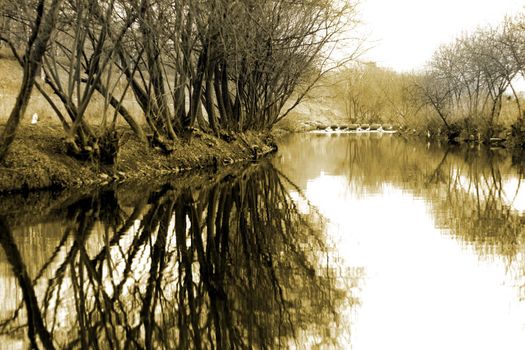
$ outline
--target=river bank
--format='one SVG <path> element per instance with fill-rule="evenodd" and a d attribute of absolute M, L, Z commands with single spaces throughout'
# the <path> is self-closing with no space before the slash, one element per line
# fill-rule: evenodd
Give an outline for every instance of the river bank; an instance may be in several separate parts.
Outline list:
<path fill-rule="evenodd" d="M 303 116 L 294 120 L 288 120 L 284 123 L 280 123 L 279 134 L 310 132 L 325 133 L 329 134 L 350 132 L 365 133 L 369 132 L 374 133 L 382 131 L 389 133 L 394 133 L 401 137 L 413 139 L 426 142 L 435 142 L 453 145 L 459 145 L 463 144 L 471 146 L 476 146 L 494 148 L 503 148 L 508 149 L 514 153 L 518 152 L 525 153 L 525 126 L 517 123 L 508 127 L 500 127 L 490 132 L 486 131 L 482 133 L 475 128 L 469 128 L 455 125 L 449 129 L 441 127 L 422 127 L 414 128 L 406 125 L 374 124 L 363 123 L 359 124 L 353 124 L 339 118 L 309 119 Z"/>
<path fill-rule="evenodd" d="M 0 193 L 25 192 L 32 190 L 51 189 L 80 188 L 88 186 L 98 186 L 121 182 L 145 181 L 164 176 L 174 175 L 190 170 L 207 168 L 215 169 L 235 163 L 257 159 L 276 150 L 276 146 L 272 136 L 268 133 L 249 132 L 240 134 L 232 134 L 219 138 L 195 130 L 189 138 L 177 140 L 173 145 L 173 151 L 167 154 L 158 149 L 147 146 L 139 140 L 126 128 L 118 129 L 121 136 L 117 164 L 112 166 L 102 165 L 96 162 L 78 160 L 68 155 L 63 132 L 60 125 L 50 124 L 39 124 L 35 125 L 25 125 L 21 127 L 7 157 L 0 165 Z"/>

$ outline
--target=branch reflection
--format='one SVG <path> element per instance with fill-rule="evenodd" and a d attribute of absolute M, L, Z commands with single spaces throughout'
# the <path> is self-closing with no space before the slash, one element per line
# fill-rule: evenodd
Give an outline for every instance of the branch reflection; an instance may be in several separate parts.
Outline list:
<path fill-rule="evenodd" d="M 313 209 L 309 214 L 301 214 L 278 173 L 266 162 L 207 183 L 184 188 L 171 183 L 147 194 L 131 207 L 122 206 L 115 192 L 109 191 L 83 198 L 63 209 L 68 219 L 52 228 L 59 232 L 50 253 L 42 261 L 32 261 L 15 238 L 18 229 L 11 228 L 7 218 L 0 219 L 0 243 L 22 296 L 15 292 L 16 305 L 0 313 L 0 338 L 25 343 L 34 348 L 95 348 L 184 349 L 283 348 L 304 343 L 304 336 L 316 345 L 336 345 L 338 332 L 338 306 L 347 299 L 347 292 L 339 287 L 329 273 L 331 266 L 322 266 L 327 251 L 322 234 L 322 220 Z M 40 230 L 49 230 L 51 226 L 42 223 Z M 6 280 L 6 272 L 2 271 L 1 280 Z"/>

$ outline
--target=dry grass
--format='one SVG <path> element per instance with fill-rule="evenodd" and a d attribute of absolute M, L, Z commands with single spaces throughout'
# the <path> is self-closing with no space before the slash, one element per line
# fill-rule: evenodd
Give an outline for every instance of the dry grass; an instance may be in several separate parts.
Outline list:
<path fill-rule="evenodd" d="M 18 63 L 5 48 L 0 48 L 0 89 L 0 124 L 4 123 L 10 113 L 19 90 L 22 77 L 22 71 Z M 45 122 L 59 122 L 58 118 L 44 97 L 43 97 L 35 87 L 33 93 L 28 105 L 24 119 L 25 123 L 29 123 L 32 115 L 37 112 L 40 121 Z M 96 126 L 101 124 L 103 120 L 103 115 L 105 110 L 108 119 L 112 119 L 114 114 L 114 110 L 110 105 L 108 109 L 105 108 L 104 99 L 101 95 L 95 94 L 85 114 L 85 119 L 91 124 Z M 123 104 L 134 118 L 140 123 L 145 122 L 141 108 L 133 99 L 129 91 Z M 65 110 L 62 106 L 61 102 L 54 96 L 53 92 L 49 86 L 43 84 L 45 91 L 51 96 L 56 105 L 60 107 L 61 112 L 66 115 Z M 121 118 L 117 119 L 119 125 L 123 125 L 126 123 Z M 40 77 L 36 80 L 41 82 Z"/>
<path fill-rule="evenodd" d="M 120 127 L 119 132 L 125 141 L 120 149 L 117 166 L 113 167 L 103 166 L 95 162 L 76 160 L 67 154 L 61 126 L 56 123 L 39 123 L 35 125 L 22 125 L 6 158 L 0 165 L 0 192 L 26 191 L 35 189 L 80 187 L 128 180 L 145 180 L 171 174 L 175 174 L 192 169 L 207 168 L 215 168 L 239 161 L 252 159 L 254 146 L 264 154 L 272 151 L 272 139 L 265 134 L 247 133 L 239 135 L 231 143 L 197 131 L 190 139 L 179 140 L 175 143 L 173 152 L 167 155 L 140 142 L 127 127 Z"/>
<path fill-rule="evenodd" d="M 15 140 L 6 159 L 0 165 L 0 192 L 5 192 L 34 189 L 77 187 L 108 182 L 153 177 L 165 174 L 171 174 L 190 169 L 215 166 L 252 157 L 252 147 L 257 146 L 260 151 L 267 152 L 271 151 L 264 134 L 249 133 L 239 136 L 231 143 L 197 131 L 191 139 L 176 141 L 173 153 L 166 155 L 140 142 L 122 120 L 118 125 L 120 133 L 126 141 L 120 149 L 118 166 L 111 169 L 89 161 L 79 161 L 67 155 L 64 140 L 65 135 L 59 120 L 41 94 L 35 88 Z M 4 49 L 0 49 L 0 132 L 3 128 L 16 98 L 22 74 L 17 62 L 8 56 Z M 104 99 L 100 96 L 94 97 L 85 117 L 89 124 L 96 128 L 102 123 L 104 110 Z M 140 107 L 129 97 L 124 104 L 140 123 L 144 123 Z M 31 116 L 34 112 L 39 115 L 39 122 L 35 125 L 31 125 Z M 113 110 L 109 109 L 108 117 L 113 116 Z"/>

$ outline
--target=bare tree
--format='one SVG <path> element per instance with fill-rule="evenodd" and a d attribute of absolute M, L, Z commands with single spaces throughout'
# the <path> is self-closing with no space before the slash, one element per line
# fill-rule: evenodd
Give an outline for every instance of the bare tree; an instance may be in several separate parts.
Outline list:
<path fill-rule="evenodd" d="M 15 137 L 16 131 L 24 114 L 35 82 L 35 78 L 40 67 L 46 50 L 47 44 L 51 36 L 54 29 L 57 16 L 62 0 L 52 0 L 48 4 L 46 0 L 39 0 L 38 4 L 34 13 L 34 24 L 32 28 L 31 35 L 26 44 L 25 53 L 23 59 L 23 75 L 21 87 L 14 106 L 11 112 L 4 130 L 0 137 L 0 161 L 5 157 L 11 144 Z M 12 45 L 13 51 L 16 51 L 14 45 L 9 41 L 7 42 Z"/>
<path fill-rule="evenodd" d="M 453 91 L 448 83 L 433 72 L 430 72 L 416 80 L 414 87 L 414 92 L 421 103 L 430 105 L 448 130 L 450 130 L 451 126 L 449 121 L 451 108 L 451 104 Z"/>
<path fill-rule="evenodd" d="M 88 107 L 97 92 L 101 93 L 124 117 L 140 138 L 143 134 L 133 118 L 124 112 L 106 86 L 112 83 L 109 79 L 102 79 L 105 75 L 111 78 L 110 69 L 114 61 L 115 51 L 126 32 L 135 21 L 136 15 L 132 12 L 124 16 L 116 16 L 117 11 L 122 10 L 114 0 L 110 1 L 101 7 L 97 1 L 89 0 L 71 0 L 66 2 L 61 11 L 58 29 L 48 54 L 44 58 L 45 81 L 52 89 L 62 103 L 71 121 L 70 125 L 44 89 L 39 90 L 47 99 L 61 120 L 68 135 L 67 143 L 73 155 L 85 159 L 99 157 L 101 152 L 109 151 L 104 147 L 115 148 L 108 143 L 116 143 L 116 138 L 110 141 L 106 138 L 113 135 L 113 131 L 104 129 L 102 135 L 98 136 L 87 123 L 84 117 Z"/>

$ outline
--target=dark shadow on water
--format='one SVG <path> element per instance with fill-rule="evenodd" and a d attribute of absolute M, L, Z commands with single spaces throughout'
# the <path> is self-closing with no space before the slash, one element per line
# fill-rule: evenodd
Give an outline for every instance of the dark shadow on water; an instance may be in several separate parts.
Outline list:
<path fill-rule="evenodd" d="M 133 203 L 122 204 L 120 192 L 106 191 L 81 196 L 73 201 L 63 200 L 64 206 L 56 206 L 53 216 L 29 227 L 12 223 L 14 218 L 5 215 L 0 218 L 0 279 L 6 287 L 5 304 L 0 312 L 0 341 L 8 345 L 20 342 L 34 348 L 133 349 L 270 349 L 303 346 L 305 336 L 319 346 L 337 344 L 340 304 L 349 298 L 348 292 L 337 287 L 323 256 L 327 253 L 323 233 L 323 219 L 314 211 L 301 213 L 289 193 L 289 186 L 269 163 L 263 163 L 193 186 L 178 186 L 172 183 L 140 194 Z"/>

